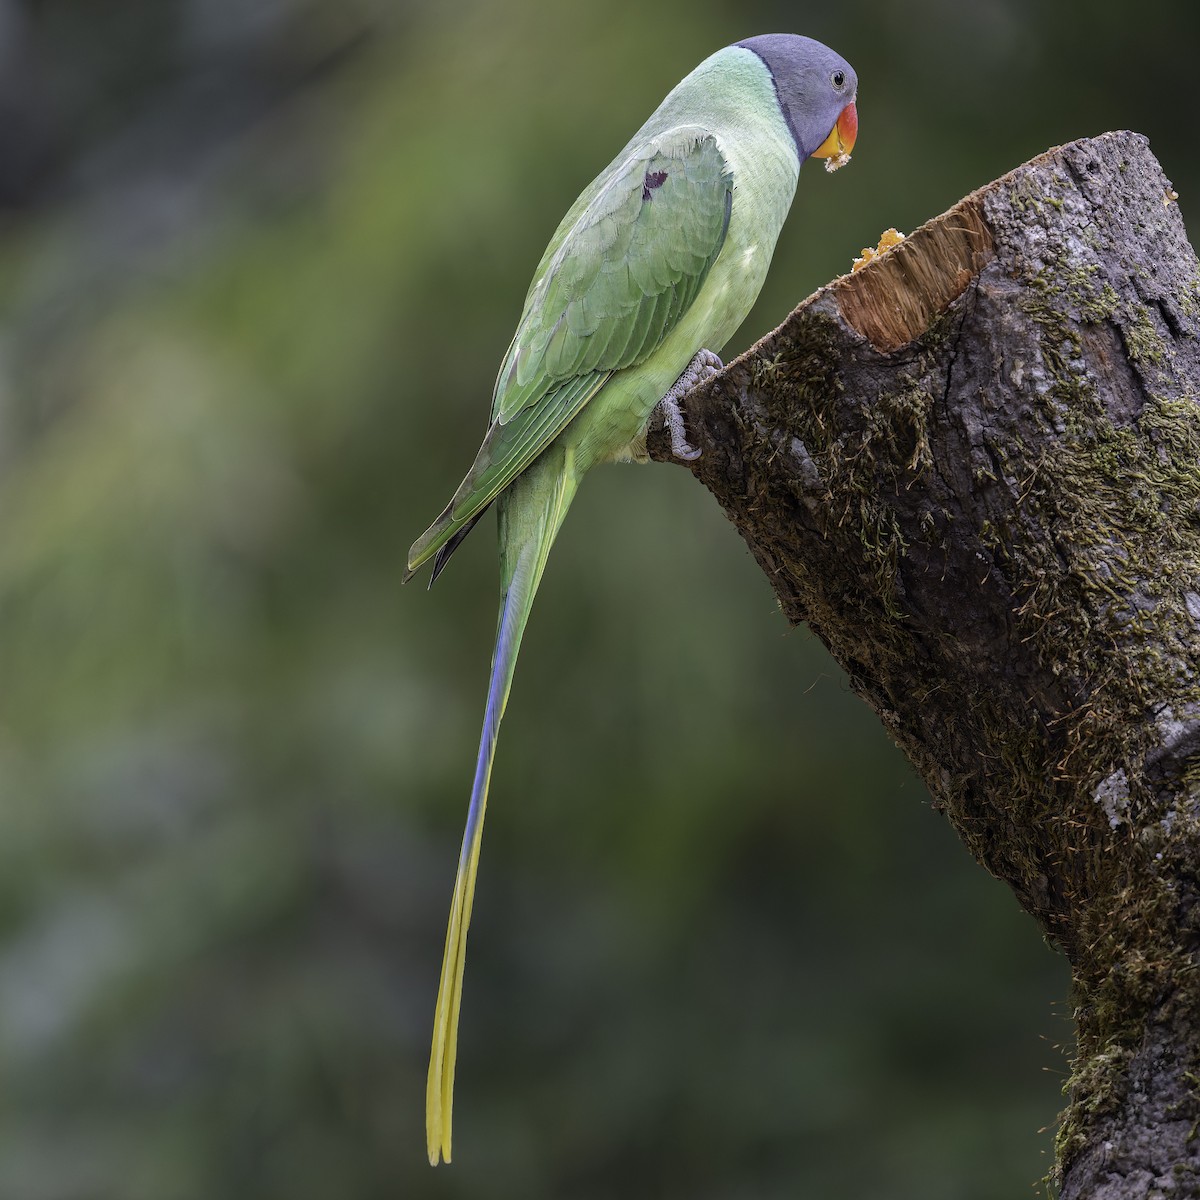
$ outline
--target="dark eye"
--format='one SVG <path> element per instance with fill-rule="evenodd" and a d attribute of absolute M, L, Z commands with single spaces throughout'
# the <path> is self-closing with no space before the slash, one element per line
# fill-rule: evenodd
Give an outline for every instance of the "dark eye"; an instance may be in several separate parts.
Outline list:
<path fill-rule="evenodd" d="M 835 89 L 840 90 L 844 87 L 845 81 L 845 75 L 843 71 L 837 70 L 831 75 L 831 81 Z"/>

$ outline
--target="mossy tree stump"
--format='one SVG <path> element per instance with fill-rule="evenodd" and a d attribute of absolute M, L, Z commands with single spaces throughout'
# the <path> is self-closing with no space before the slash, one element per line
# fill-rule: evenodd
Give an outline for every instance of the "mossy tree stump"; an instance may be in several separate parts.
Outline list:
<path fill-rule="evenodd" d="M 685 401 L 690 437 L 704 453 L 689 469 L 715 494 L 767 575 L 789 620 L 806 622 L 828 647 L 913 763 L 977 860 L 1005 882 L 1072 964 L 1077 1044 L 1058 1140 L 1058 1177 L 1063 1197 L 1200 1196 L 1200 376 L 1200 273 L 1169 183 L 1140 135 L 1116 132 L 1049 152 L 965 199 L 866 268 L 812 295 L 780 327 Z M 650 436 L 652 456 L 670 459 L 664 436 Z"/>

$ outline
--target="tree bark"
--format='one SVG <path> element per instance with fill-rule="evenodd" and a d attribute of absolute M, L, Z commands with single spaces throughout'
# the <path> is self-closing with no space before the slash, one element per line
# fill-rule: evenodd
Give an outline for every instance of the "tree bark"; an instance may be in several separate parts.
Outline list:
<path fill-rule="evenodd" d="M 770 580 L 788 620 L 809 623 L 913 763 L 976 859 L 1007 884 L 1071 963 L 1077 1043 L 1057 1140 L 1057 1175 L 1062 1197 L 1200 1196 L 1200 425 L 1200 273 L 1171 188 L 1142 136 L 1116 132 L 1051 151 L 970 196 L 873 263 L 812 295 L 782 325 L 683 402 L 690 438 L 703 452 L 688 468 L 714 493 Z M 670 461 L 668 439 L 653 431 L 651 456 Z"/>

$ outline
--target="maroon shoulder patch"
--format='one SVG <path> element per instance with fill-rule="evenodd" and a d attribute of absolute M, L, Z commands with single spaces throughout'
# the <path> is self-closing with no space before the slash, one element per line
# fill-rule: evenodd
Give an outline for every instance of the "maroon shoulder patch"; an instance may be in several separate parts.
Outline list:
<path fill-rule="evenodd" d="M 642 196 L 644 202 L 651 199 L 652 190 L 661 187 L 668 177 L 668 173 L 664 171 L 646 172 L 644 179 Z"/>

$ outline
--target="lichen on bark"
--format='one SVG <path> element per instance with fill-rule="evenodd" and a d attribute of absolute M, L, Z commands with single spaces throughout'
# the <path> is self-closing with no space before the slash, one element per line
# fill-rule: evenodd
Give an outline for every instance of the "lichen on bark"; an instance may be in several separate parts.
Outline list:
<path fill-rule="evenodd" d="M 1170 187 L 1144 138 L 1123 132 L 1051 151 L 974 194 L 869 266 L 811 296 L 775 331 L 684 403 L 700 460 L 690 466 L 740 529 L 792 620 L 809 622 L 889 729 L 975 857 L 1008 885 L 1072 964 L 1077 1044 L 1057 1146 L 1063 1196 L 1145 1196 L 1200 1173 L 1200 971 L 1200 275 Z M 650 437 L 651 454 L 667 457 L 661 437 Z"/>

